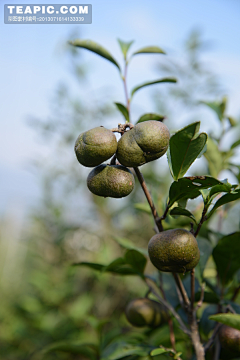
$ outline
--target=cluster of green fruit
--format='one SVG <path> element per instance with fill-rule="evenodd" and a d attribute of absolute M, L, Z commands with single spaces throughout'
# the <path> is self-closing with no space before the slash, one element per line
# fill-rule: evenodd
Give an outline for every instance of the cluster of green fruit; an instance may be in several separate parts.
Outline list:
<path fill-rule="evenodd" d="M 87 185 L 90 191 L 96 195 L 106 197 L 120 198 L 129 195 L 132 191 L 134 187 L 134 177 L 132 173 L 127 167 L 137 167 L 149 162 L 157 159 L 164 155 L 168 147 L 170 135 L 167 126 L 157 121 L 151 120 L 146 122 L 140 123 L 126 131 L 123 134 L 118 142 L 113 132 L 103 127 L 97 127 L 79 135 L 75 144 L 75 151 L 78 161 L 83 165 L 87 167 L 95 167 L 90 173 L 87 179 Z M 101 164 L 110 158 L 115 155 L 121 165 Z"/>
<path fill-rule="evenodd" d="M 125 128 L 119 141 L 118 142 L 113 132 L 103 127 L 97 127 L 79 135 L 75 144 L 75 152 L 78 160 L 83 166 L 92 167 L 96 166 L 89 174 L 87 180 L 87 185 L 90 191 L 99 196 L 119 198 L 129 195 L 134 187 L 134 177 L 131 171 L 126 167 L 137 167 L 149 162 L 157 159 L 164 155 L 168 148 L 170 136 L 168 128 L 161 122 L 151 120 L 130 127 L 127 132 Z M 149 256 L 152 263 L 159 271 L 184 273 L 193 269 L 199 262 L 200 254 L 196 239 L 190 232 L 182 229 L 173 229 L 154 235 L 151 239 L 148 246 Z M 161 315 L 163 311 L 159 304 L 148 299 L 137 299 L 130 303 L 126 312 L 128 320 L 135 326 L 157 326 L 166 316 Z M 121 165 L 103 164 L 101 163 L 115 155 Z"/>

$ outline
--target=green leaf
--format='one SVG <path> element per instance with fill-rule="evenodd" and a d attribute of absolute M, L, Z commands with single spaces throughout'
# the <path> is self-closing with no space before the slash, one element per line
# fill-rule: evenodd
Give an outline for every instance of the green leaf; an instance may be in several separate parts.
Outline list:
<path fill-rule="evenodd" d="M 136 123 L 136 124 L 139 123 L 146 121 L 153 120 L 159 121 L 163 121 L 165 117 L 161 115 L 153 113 L 147 113 L 143 115 L 142 115 Z"/>
<path fill-rule="evenodd" d="M 240 145 L 240 139 L 238 140 L 232 144 L 231 149 L 233 149 Z"/>
<path fill-rule="evenodd" d="M 113 261 L 107 266 L 105 268 L 103 271 L 121 275 L 135 275 L 139 273 L 137 271 L 130 266 L 129 266 L 124 258 L 118 258 Z"/>
<path fill-rule="evenodd" d="M 126 263 L 132 266 L 132 267 L 137 273 L 142 274 L 144 273 L 144 271 L 147 261 L 146 257 L 141 253 L 139 251 L 135 250 L 131 249 L 133 250 L 128 250 L 125 255 L 125 259 Z"/>
<path fill-rule="evenodd" d="M 221 282 L 226 285 L 230 280 L 231 281 L 233 276 L 240 267 L 240 232 L 235 232 L 220 239 L 216 246 L 213 250 L 213 256 Z"/>
<path fill-rule="evenodd" d="M 222 182 L 212 177 L 208 176 L 195 176 L 191 177 L 185 177 L 173 182 L 171 185 L 169 192 L 169 199 L 168 204 L 169 208 L 176 202 L 183 199 L 193 199 L 197 197 L 201 194 L 200 190 L 209 188 L 215 185 L 222 184 Z"/>
<path fill-rule="evenodd" d="M 90 40 L 87 40 L 77 39 L 73 41 L 68 42 L 72 45 L 77 47 L 84 48 L 95 53 L 104 58 L 108 60 L 116 66 L 120 71 L 120 66 L 108 51 L 100 45 Z"/>
<path fill-rule="evenodd" d="M 213 248 L 210 242 L 204 238 L 198 236 L 198 245 L 200 252 L 200 259 L 198 264 L 196 268 L 196 273 L 197 275 L 199 269 L 199 276 L 200 274 L 199 280 L 202 281 L 203 277 L 203 273 L 206 266 L 208 260 L 211 254 L 212 254 Z"/>
<path fill-rule="evenodd" d="M 205 293 L 204 291 L 204 298 L 203 302 L 205 303 L 214 304 L 218 304 L 220 302 L 220 298 L 218 297 L 216 293 L 206 291 Z M 201 296 L 201 292 L 199 290 L 195 295 L 195 301 L 199 301 Z"/>
<path fill-rule="evenodd" d="M 147 54 L 151 53 L 154 54 L 152 53 L 159 54 L 166 54 L 160 47 L 154 46 L 150 46 L 142 48 L 137 51 L 133 53 L 133 55 L 142 54 Z"/>
<path fill-rule="evenodd" d="M 202 133 L 197 136 L 200 126 L 200 122 L 196 122 L 189 125 L 179 131 L 173 135 L 170 139 L 168 155 L 168 159 L 171 173 L 175 181 L 176 180 L 183 176 L 187 171 L 196 158 L 197 158 L 203 149 L 206 143 L 207 139 L 207 134 Z"/>
<path fill-rule="evenodd" d="M 218 314 L 210 316 L 209 319 L 212 320 L 216 321 L 231 327 L 236 329 L 239 330 L 240 330 L 240 315 L 238 314 L 225 313 L 223 314 Z"/>
<path fill-rule="evenodd" d="M 164 82 L 171 83 L 175 83 L 178 81 L 174 78 L 162 78 L 164 79 L 154 80 L 156 81 L 147 82 L 135 87 L 135 89 L 134 87 L 131 93 L 131 97 L 133 97 L 133 96 L 136 92 L 144 87 L 160 83 L 166 83 Z"/>
<path fill-rule="evenodd" d="M 162 347 L 158 347 L 160 348 L 153 349 L 150 353 L 150 357 L 151 355 L 152 357 L 166 353 L 170 354 L 170 356 L 174 359 L 179 359 L 182 353 L 180 352 L 176 353 L 175 351 L 170 349 L 166 349 Z"/>
<path fill-rule="evenodd" d="M 232 128 L 233 127 L 237 125 L 237 121 L 232 117 L 228 116 L 227 118 Z"/>
<path fill-rule="evenodd" d="M 225 97 L 224 97 L 221 102 L 206 102 L 202 101 L 201 103 L 205 104 L 206 105 L 216 112 L 217 115 L 220 121 L 222 121 L 226 107 L 227 102 L 227 98 Z"/>
<path fill-rule="evenodd" d="M 180 216 L 180 215 L 188 217 L 194 221 L 196 224 L 196 220 L 194 216 L 191 212 L 186 209 L 184 209 L 180 207 L 176 207 L 174 208 L 170 211 L 170 215 L 173 216 Z"/>
<path fill-rule="evenodd" d="M 152 350 L 150 354 L 152 356 L 156 356 L 161 354 L 168 353 L 169 351 L 162 348 L 155 348 L 157 349 Z"/>
<path fill-rule="evenodd" d="M 122 114 L 127 121 L 128 123 L 129 121 L 129 112 L 128 110 L 123 104 L 115 102 L 115 104 L 118 109 Z"/>
<path fill-rule="evenodd" d="M 135 205 L 134 203 L 134 208 L 136 208 L 138 210 L 142 211 L 146 213 L 151 214 L 151 210 L 148 203 L 136 203 Z"/>
<path fill-rule="evenodd" d="M 115 360 L 124 358 L 131 355 L 146 356 L 148 355 L 151 349 L 149 346 L 140 344 L 132 344 L 122 340 L 118 340 L 109 344 L 103 351 L 102 355 L 100 359 L 101 360 Z"/>
<path fill-rule="evenodd" d="M 98 263 L 85 262 L 81 262 L 79 263 L 74 263 L 73 266 L 85 266 L 95 270 L 102 271 L 105 267 L 105 265 L 97 264 Z"/>
<path fill-rule="evenodd" d="M 129 240 L 124 238 L 115 237 L 114 240 L 120 245 L 124 248 L 130 250 L 136 250 L 146 256 L 148 256 L 148 251 L 145 249 L 139 248 L 133 243 Z"/>
<path fill-rule="evenodd" d="M 50 345 L 45 348 L 41 351 L 42 354 L 46 354 L 52 352 L 58 351 L 65 352 L 73 354 L 79 354 L 92 360 L 98 359 L 97 358 L 97 354 L 96 345 L 92 344 L 80 344 L 76 342 L 68 341 L 64 342 L 57 342 Z"/>
<path fill-rule="evenodd" d="M 207 144 L 207 149 L 205 153 L 204 152 L 204 157 L 205 157 L 208 163 L 209 172 L 211 176 L 217 177 L 222 169 L 223 167 L 223 160 L 221 152 L 219 151 L 217 143 L 210 137 L 208 137 Z"/>
<path fill-rule="evenodd" d="M 122 52 L 124 56 L 124 59 L 126 59 L 129 48 L 130 48 L 134 41 L 126 42 L 123 41 L 119 39 L 117 39 L 120 46 Z"/>
<path fill-rule="evenodd" d="M 206 216 L 208 220 L 218 208 L 221 206 L 236 200 L 239 200 L 240 198 L 240 189 L 238 189 L 228 194 L 223 195 L 219 200 L 217 200 L 214 206 L 208 214 Z"/>

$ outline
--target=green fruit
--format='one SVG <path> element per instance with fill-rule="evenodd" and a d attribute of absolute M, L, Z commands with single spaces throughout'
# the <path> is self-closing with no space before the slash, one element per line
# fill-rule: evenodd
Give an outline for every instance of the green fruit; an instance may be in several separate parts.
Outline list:
<path fill-rule="evenodd" d="M 189 231 L 182 229 L 172 229 L 157 234 L 152 237 L 149 242 L 148 247 L 149 256 L 151 261 L 156 268 L 160 270 L 165 272 L 169 272 L 184 273 L 193 269 L 198 264 L 200 257 L 200 253 L 197 242 L 194 236 Z"/>
<path fill-rule="evenodd" d="M 140 123 L 135 126 L 130 130 L 124 133 L 118 143 L 117 152 L 117 158 L 122 165 L 130 167 L 136 167 L 157 159 L 164 155 L 167 150 L 169 144 L 170 134 L 168 129 L 166 125 L 158 121 L 151 120 L 144 122 Z"/>
<path fill-rule="evenodd" d="M 75 151 L 78 161 L 83 165 L 87 167 L 93 167 L 99 165 L 114 155 L 117 149 L 117 140 L 115 136 L 111 130 L 106 129 L 103 127 L 97 127 L 80 134 L 77 139 L 75 145 Z"/>
<path fill-rule="evenodd" d="M 87 185 L 90 191 L 94 194 L 99 196 L 108 197 L 119 198 L 124 197 L 130 194 L 134 187 L 134 177 L 131 171 L 125 167 L 121 165 L 108 165 L 102 164 L 93 169 L 89 174 L 87 180 Z"/>
<path fill-rule="evenodd" d="M 226 325 L 222 325 L 219 332 L 219 339 L 222 347 L 226 350 L 235 352 L 240 353 L 240 331 L 231 327 L 230 327 Z"/>
<path fill-rule="evenodd" d="M 125 311 L 127 319 L 133 326 L 140 327 L 146 326 L 155 327 L 160 325 L 161 323 L 166 321 L 167 317 L 166 309 L 161 305 L 157 302 L 146 298 L 139 298 L 130 302 L 127 306 Z"/>

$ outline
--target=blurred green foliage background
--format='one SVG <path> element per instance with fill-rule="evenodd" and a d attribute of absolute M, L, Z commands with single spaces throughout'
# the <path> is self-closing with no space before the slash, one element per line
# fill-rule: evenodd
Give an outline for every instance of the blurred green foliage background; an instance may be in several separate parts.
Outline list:
<path fill-rule="evenodd" d="M 1 218 L 0 229 L 0 291 L 1 295 L 0 318 L 0 345 L 1 359 L 8 360 L 40 359 L 42 355 L 41 351 L 51 344 L 69 340 L 73 342 L 107 343 L 118 334 L 141 337 L 142 330 L 132 329 L 125 319 L 124 310 L 127 303 L 135 297 L 144 296 L 148 288 L 135 276 L 123 278 L 117 275 L 101 274 L 87 268 L 71 266 L 76 262 L 85 261 L 107 264 L 124 253 L 115 237 L 129 239 L 139 247 L 146 248 L 149 240 L 153 234 L 154 223 L 149 215 L 144 197 L 138 185 L 133 193 L 125 199 L 118 200 L 98 198 L 90 193 L 86 187 L 86 178 L 89 171 L 79 165 L 74 155 L 73 146 L 78 134 L 96 126 L 116 127 L 118 118 L 107 91 L 103 89 L 100 94 L 90 94 L 91 100 L 87 102 L 77 96 L 73 97 L 67 84 L 61 84 L 57 90 L 52 103 L 52 116 L 48 120 L 32 118 L 30 124 L 32 129 L 50 150 L 48 157 L 36 159 L 32 166 L 32 170 L 41 184 L 42 200 L 34 206 L 28 219 L 21 222 L 16 220 L 10 212 Z M 167 117 L 166 124 L 172 131 L 180 128 L 178 122 L 179 114 L 188 113 L 188 122 L 199 120 L 199 111 L 203 106 L 202 101 L 214 101 L 223 97 L 224 91 L 218 79 L 201 60 L 201 54 L 205 46 L 199 33 L 193 31 L 188 37 L 184 47 L 186 57 L 181 63 L 177 58 L 155 60 L 159 75 L 170 75 L 178 78 L 180 83 L 176 87 L 155 88 L 152 97 L 154 109 Z M 147 164 L 141 170 L 161 213 L 164 208 L 171 178 L 165 157 L 156 162 Z M 73 48 L 66 48 L 67 53 L 71 53 L 73 76 L 78 86 L 88 88 L 88 69 L 81 59 L 81 54 Z M 210 153 L 210 159 L 200 159 L 190 175 L 207 174 L 218 176 L 222 167 L 222 159 L 217 158 L 221 165 L 218 170 L 211 164 L 212 158 Z M 44 355 L 44 359 L 85 359 L 84 355 L 55 351 Z M 157 346 L 159 338 L 165 339 L 164 346 L 169 346 L 168 330 L 164 327 L 157 331 L 149 333 L 149 337 Z M 238 216 L 225 219 L 226 213 L 222 212 L 222 231 L 238 229 Z M 172 227 L 171 220 L 177 226 L 189 226 L 190 220 L 171 218 L 166 226 Z M 187 341 L 183 334 L 177 335 L 179 349 L 186 349 Z M 211 260 L 205 270 L 210 279 L 216 273 Z M 239 179 L 239 168 L 233 166 L 231 175 L 237 183 Z M 231 136 L 237 140 L 240 128 L 236 118 L 236 125 Z M 199 215 L 199 204 L 195 201 L 192 206 L 197 218 Z M 213 156 L 219 156 L 218 149 L 212 149 Z M 235 206 L 233 211 L 239 215 L 239 206 Z M 217 220 L 215 216 L 211 226 L 216 227 Z M 148 271 L 153 272 L 153 267 L 148 263 Z M 215 130 L 211 136 L 217 135 Z M 228 161 L 226 167 L 229 171 Z M 170 291 L 172 285 L 169 281 Z"/>

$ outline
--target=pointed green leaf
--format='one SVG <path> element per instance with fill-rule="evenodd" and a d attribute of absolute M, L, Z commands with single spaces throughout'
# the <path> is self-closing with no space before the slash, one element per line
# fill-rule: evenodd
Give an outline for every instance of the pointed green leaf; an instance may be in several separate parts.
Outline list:
<path fill-rule="evenodd" d="M 238 314 L 225 313 L 223 314 L 218 314 L 210 316 L 209 319 L 212 320 L 216 321 L 231 327 L 236 329 L 240 330 L 240 315 Z"/>
<path fill-rule="evenodd" d="M 134 243 L 127 239 L 123 238 L 115 237 L 114 240 L 120 245 L 124 248 L 130 250 L 136 250 L 146 256 L 148 256 L 148 251 L 146 249 L 138 248 Z"/>
<path fill-rule="evenodd" d="M 182 216 L 180 215 L 188 217 L 194 221 L 196 224 L 196 220 L 194 216 L 191 212 L 186 209 L 184 209 L 180 207 L 176 207 L 174 208 L 170 211 L 170 215 L 173 216 Z"/>
<path fill-rule="evenodd" d="M 174 78 L 162 78 L 164 79 L 160 79 L 155 81 L 147 82 L 135 87 L 135 89 L 134 87 L 131 93 L 131 97 L 133 97 L 133 96 L 136 92 L 144 87 L 160 83 L 175 83 L 178 81 Z"/>
<path fill-rule="evenodd" d="M 208 219 L 210 218 L 217 209 L 218 208 L 223 205 L 224 205 L 233 201 L 239 200 L 240 198 L 240 189 L 238 189 L 228 194 L 223 195 L 219 200 L 217 200 L 214 206 L 208 214 L 206 215 Z"/>
<path fill-rule="evenodd" d="M 122 52 L 124 56 L 124 59 L 126 59 L 129 48 L 130 48 L 134 41 L 126 42 L 123 41 L 119 39 L 117 39 L 120 46 Z"/>
<path fill-rule="evenodd" d="M 124 358 L 131 355 L 146 356 L 148 355 L 151 350 L 151 347 L 147 345 L 137 344 L 128 343 L 128 342 L 123 340 L 120 340 L 112 342 L 103 350 L 100 360 L 116 360 Z"/>
<path fill-rule="evenodd" d="M 232 144 L 231 149 L 233 149 L 240 145 L 240 139 L 238 140 Z"/>
<path fill-rule="evenodd" d="M 77 47 L 84 48 L 95 53 L 104 58 L 108 60 L 116 66 L 117 66 L 120 71 L 120 66 L 108 51 L 100 45 L 90 40 L 87 40 L 77 39 L 73 41 L 68 42 L 72 45 Z"/>
<path fill-rule="evenodd" d="M 139 123 L 146 121 L 152 120 L 161 121 L 162 121 L 166 118 L 163 116 L 158 114 L 152 113 L 147 113 L 143 115 L 142 115 L 136 123 L 136 124 Z"/>
<path fill-rule="evenodd" d="M 237 120 L 236 120 L 232 117 L 228 116 L 227 118 L 232 128 L 233 127 L 237 125 Z"/>
<path fill-rule="evenodd" d="M 105 267 L 105 265 L 98 264 L 89 262 L 82 262 L 78 263 L 74 263 L 73 266 L 85 266 L 95 270 L 102 271 Z"/>
<path fill-rule="evenodd" d="M 227 102 L 227 98 L 225 97 L 224 97 L 221 102 L 206 102 L 202 101 L 201 103 L 205 104 L 206 105 L 216 112 L 217 115 L 220 121 L 222 121 L 226 107 Z"/>
<path fill-rule="evenodd" d="M 160 47 L 154 46 L 150 46 L 142 48 L 137 51 L 133 53 L 133 55 L 142 54 L 148 54 L 150 53 L 155 54 L 153 53 L 158 54 L 166 54 Z"/>
<path fill-rule="evenodd" d="M 136 250 L 128 250 L 125 255 L 125 261 L 133 267 L 133 269 L 135 269 L 137 273 L 143 274 L 147 261 L 146 257 L 143 254 Z"/>
<path fill-rule="evenodd" d="M 216 264 L 217 269 L 220 279 L 223 284 L 227 284 L 231 280 L 233 276 L 240 267 L 240 232 L 235 232 L 235 233 L 225 236 L 221 238 L 216 246 L 213 250 L 213 258 Z"/>
<path fill-rule="evenodd" d="M 185 177 L 173 182 L 171 185 L 169 192 L 169 197 L 168 206 L 170 207 L 176 202 L 183 199 L 193 199 L 201 195 L 200 190 L 209 188 L 215 185 L 221 184 L 222 182 L 212 177 L 208 176 L 196 176 L 194 177 Z"/>
<path fill-rule="evenodd" d="M 113 261 L 107 266 L 105 267 L 104 272 L 108 272 L 116 274 L 125 275 L 136 275 L 137 273 L 135 269 L 133 269 L 133 267 L 128 265 L 128 264 L 124 258 L 118 258 Z"/>
<path fill-rule="evenodd" d="M 153 350 L 152 350 L 150 354 L 152 357 L 155 356 L 166 353 L 170 352 L 169 351 L 162 348 L 157 348 Z"/>
<path fill-rule="evenodd" d="M 126 120 L 128 123 L 129 121 L 129 112 L 128 110 L 123 104 L 115 102 L 115 104 L 118 109 L 122 114 Z"/>
<path fill-rule="evenodd" d="M 200 126 L 200 122 L 196 122 L 187 126 L 176 133 L 170 138 L 168 157 L 168 159 L 173 178 L 176 180 L 182 177 L 187 171 L 191 165 L 201 152 L 206 144 L 207 138 L 207 134 L 203 133 L 197 135 Z"/>
<path fill-rule="evenodd" d="M 221 152 L 219 151 L 217 143 L 210 137 L 208 137 L 207 144 L 207 149 L 205 153 L 204 152 L 204 157 L 205 157 L 208 163 L 209 172 L 211 176 L 217 177 L 222 169 L 223 165 L 223 160 Z"/>

